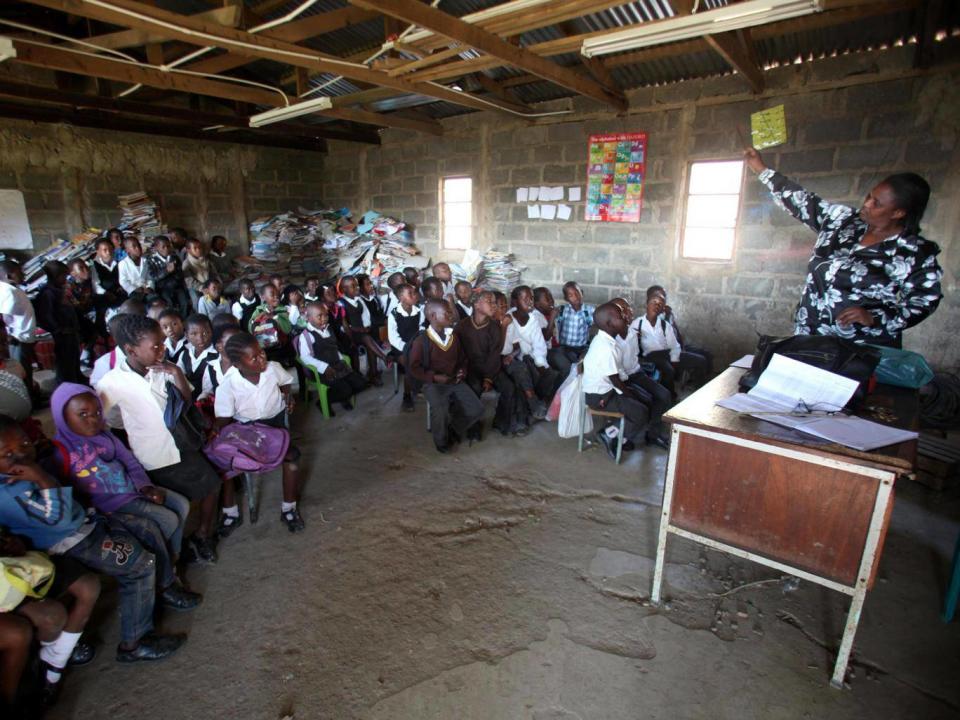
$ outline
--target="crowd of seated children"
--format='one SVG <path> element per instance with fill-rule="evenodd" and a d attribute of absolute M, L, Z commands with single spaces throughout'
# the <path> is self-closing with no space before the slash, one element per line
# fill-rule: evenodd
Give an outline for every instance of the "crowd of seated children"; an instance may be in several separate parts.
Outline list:
<path fill-rule="evenodd" d="M 395 287 L 393 293 L 397 301 L 390 311 L 387 318 L 388 336 L 391 358 L 399 363 L 404 372 L 404 387 L 401 407 L 403 411 L 410 412 L 414 411 L 413 396 L 415 389 L 413 379 L 406 370 L 406 345 L 420 332 L 424 316 L 422 309 L 417 303 L 417 293 L 415 287 L 404 282 Z"/>
<path fill-rule="evenodd" d="M 594 305 L 584 303 L 582 290 L 576 282 L 570 281 L 563 285 L 563 293 L 566 303 L 557 314 L 555 320 L 557 346 L 549 351 L 549 365 L 558 372 L 562 378 L 566 378 L 572 365 L 578 362 L 583 357 L 589 343 L 589 332 L 593 322 Z"/>
<path fill-rule="evenodd" d="M 223 295 L 223 287 L 221 279 L 210 277 L 202 287 L 202 295 L 198 302 L 197 308 L 197 312 L 208 317 L 212 320 L 217 315 L 231 312 L 231 304 Z"/>
<path fill-rule="evenodd" d="M 336 338 L 330 327 L 329 314 L 325 305 L 317 300 L 307 304 L 305 311 L 306 327 L 296 338 L 296 345 L 298 356 L 301 362 L 316 369 L 324 384 L 328 386 L 328 402 L 337 402 L 346 410 L 353 410 L 352 397 L 368 386 L 362 376 L 344 361 Z M 330 416 L 335 415 L 333 409 L 329 408 Z"/>
<path fill-rule="evenodd" d="M 367 353 L 368 381 L 375 386 L 382 386 L 382 381 L 376 360 L 381 359 L 385 364 L 391 362 L 379 341 L 379 332 L 375 338 L 372 326 L 373 319 L 367 304 L 359 295 L 359 285 L 356 277 L 347 277 L 342 279 L 340 283 L 341 296 L 339 302 L 344 312 L 344 326 L 348 333 L 353 347 L 351 355 L 354 367 L 359 369 L 359 349 L 363 348 Z"/>
<path fill-rule="evenodd" d="M 482 402 L 466 383 L 468 362 L 462 343 L 453 330 L 455 315 L 449 304 L 441 300 L 433 299 L 426 302 L 425 313 L 429 324 L 427 330 L 411 340 L 407 355 L 407 372 L 422 385 L 428 402 L 433 439 L 437 452 L 446 453 L 462 439 L 472 439 L 476 436 L 469 434 L 474 425 L 482 421 L 484 410 Z"/>

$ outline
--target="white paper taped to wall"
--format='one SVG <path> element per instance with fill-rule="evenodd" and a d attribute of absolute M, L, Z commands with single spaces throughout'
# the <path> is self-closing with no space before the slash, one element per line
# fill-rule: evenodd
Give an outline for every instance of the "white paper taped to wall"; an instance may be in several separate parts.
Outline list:
<path fill-rule="evenodd" d="M 568 201 L 573 202 L 579 202 L 581 199 L 581 187 L 568 187 Z"/>
<path fill-rule="evenodd" d="M 557 218 L 561 220 L 569 220 L 571 216 L 571 208 L 569 205 L 561 204 L 557 208 Z"/>
<path fill-rule="evenodd" d="M 540 213 L 542 219 L 553 220 L 556 216 L 556 206 L 552 204 L 546 204 L 540 206 Z"/>
<path fill-rule="evenodd" d="M 528 198 L 528 188 L 524 187 L 516 188 L 516 202 L 520 203 L 527 202 Z"/>
<path fill-rule="evenodd" d="M 533 205 L 528 205 L 527 207 L 528 219 L 540 219 L 540 206 L 535 204 Z"/>
<path fill-rule="evenodd" d="M 0 189 L 0 249 L 14 249 L 33 250 L 33 241 L 23 195 L 21 191 L 13 189 Z"/>

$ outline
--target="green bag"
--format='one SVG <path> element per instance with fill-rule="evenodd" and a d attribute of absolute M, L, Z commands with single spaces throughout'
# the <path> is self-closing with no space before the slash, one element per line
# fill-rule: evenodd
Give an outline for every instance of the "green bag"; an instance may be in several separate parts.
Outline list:
<path fill-rule="evenodd" d="M 16 557 L 0 557 L 0 612 L 7 612 L 16 608 L 26 597 L 41 598 L 45 596 L 53 582 L 55 574 L 55 566 L 46 554 L 35 551 L 28 551 L 24 555 Z"/>
<path fill-rule="evenodd" d="M 871 345 L 881 353 L 881 359 L 875 370 L 876 380 L 881 383 L 909 388 L 917 389 L 932 381 L 934 377 L 934 373 L 925 360 L 923 356 L 915 352 L 889 347 Z"/>

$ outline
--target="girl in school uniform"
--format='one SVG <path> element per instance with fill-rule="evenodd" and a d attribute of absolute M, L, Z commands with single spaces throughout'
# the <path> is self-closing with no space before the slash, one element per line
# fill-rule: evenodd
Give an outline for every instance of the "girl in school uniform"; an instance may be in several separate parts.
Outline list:
<path fill-rule="evenodd" d="M 203 378 L 206 373 L 208 365 L 219 359 L 219 355 L 213 345 L 212 340 L 213 331 L 211 322 L 207 316 L 199 314 L 195 314 L 186 319 L 186 336 L 188 341 L 185 350 L 181 356 L 179 364 L 192 388 L 192 400 L 195 402 L 201 398 Z"/>
<path fill-rule="evenodd" d="M 105 417 L 118 408 L 132 452 L 155 485 L 171 490 L 200 503 L 199 527 L 189 541 L 195 560 L 215 564 L 217 558 L 213 537 L 221 479 L 200 449 L 203 439 L 189 421 L 188 412 L 193 390 L 179 366 L 164 359 L 163 335 L 157 322 L 139 315 L 123 314 L 116 317 L 112 326 L 113 336 L 125 355 L 100 381 L 97 388 Z"/>
<path fill-rule="evenodd" d="M 93 291 L 93 301 L 96 312 L 96 325 L 99 336 L 105 337 L 107 333 L 105 323 L 105 317 L 108 310 L 118 307 L 126 298 L 127 294 L 120 283 L 118 262 L 114 258 L 114 244 L 106 238 L 102 238 L 96 242 L 96 256 L 91 264 L 90 275 Z"/>
<path fill-rule="evenodd" d="M 388 337 L 391 347 L 390 356 L 403 366 L 406 346 L 420 331 L 423 315 L 421 307 L 416 304 L 417 294 L 416 290 L 413 286 L 404 283 L 397 287 L 395 293 L 398 299 L 398 303 L 390 312 L 387 319 Z M 404 389 L 401 409 L 407 412 L 414 411 L 413 396 L 414 385 L 404 366 Z"/>
<path fill-rule="evenodd" d="M 356 348 L 364 347 L 367 352 L 368 368 L 368 380 L 372 385 L 381 386 L 382 382 L 377 366 L 377 359 L 383 360 L 385 364 L 389 362 L 387 355 L 374 337 L 372 331 L 372 318 L 367 306 L 359 296 L 359 285 L 356 277 L 347 277 L 342 279 L 340 283 L 341 295 L 339 302 L 345 313 L 346 323 L 351 338 Z M 352 353 L 354 366 L 359 368 L 359 357 L 356 350 Z"/>
<path fill-rule="evenodd" d="M 293 376 L 277 362 L 267 360 L 266 354 L 254 337 L 248 333 L 240 332 L 231 336 L 224 344 L 224 351 L 232 366 L 225 374 L 217 389 L 214 404 L 217 425 L 219 430 L 231 423 L 257 423 L 286 433 L 286 416 L 293 408 L 295 402 L 291 390 Z M 300 494 L 299 449 L 290 444 L 282 464 L 283 499 L 281 507 L 281 518 L 291 532 L 300 532 L 306 527 L 298 508 Z M 224 514 L 235 510 L 239 516 L 238 507 L 224 508 Z"/>
<path fill-rule="evenodd" d="M 305 326 L 305 321 L 303 317 L 304 295 L 299 286 L 293 285 L 286 285 L 281 294 L 281 304 L 285 306 L 291 326 L 297 328 L 301 328 Z"/>
<path fill-rule="evenodd" d="M 370 322 L 371 334 L 375 339 L 380 337 L 380 329 L 386 326 L 386 314 L 378 296 L 373 282 L 369 275 L 365 274 L 360 274 L 356 276 L 359 292 L 359 297 L 366 307 L 370 316 Z"/>

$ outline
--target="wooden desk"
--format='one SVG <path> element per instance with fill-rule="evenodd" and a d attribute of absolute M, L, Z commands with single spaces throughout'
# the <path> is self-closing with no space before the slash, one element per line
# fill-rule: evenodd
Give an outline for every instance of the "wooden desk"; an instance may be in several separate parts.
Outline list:
<path fill-rule="evenodd" d="M 663 418 L 672 424 L 672 442 L 668 462 L 651 600 L 660 603 L 667 536 L 671 533 L 850 595 L 852 600 L 831 683 L 841 688 L 867 589 L 871 588 L 892 508 L 892 490 L 897 476 L 912 470 L 916 455 L 916 440 L 864 453 L 716 406 L 716 401 L 734 394 L 743 370 L 730 368 L 674 408 Z M 895 425 L 911 428 L 917 423 L 917 394 L 885 387 L 870 397 L 865 405 L 885 408 L 897 414 Z"/>

